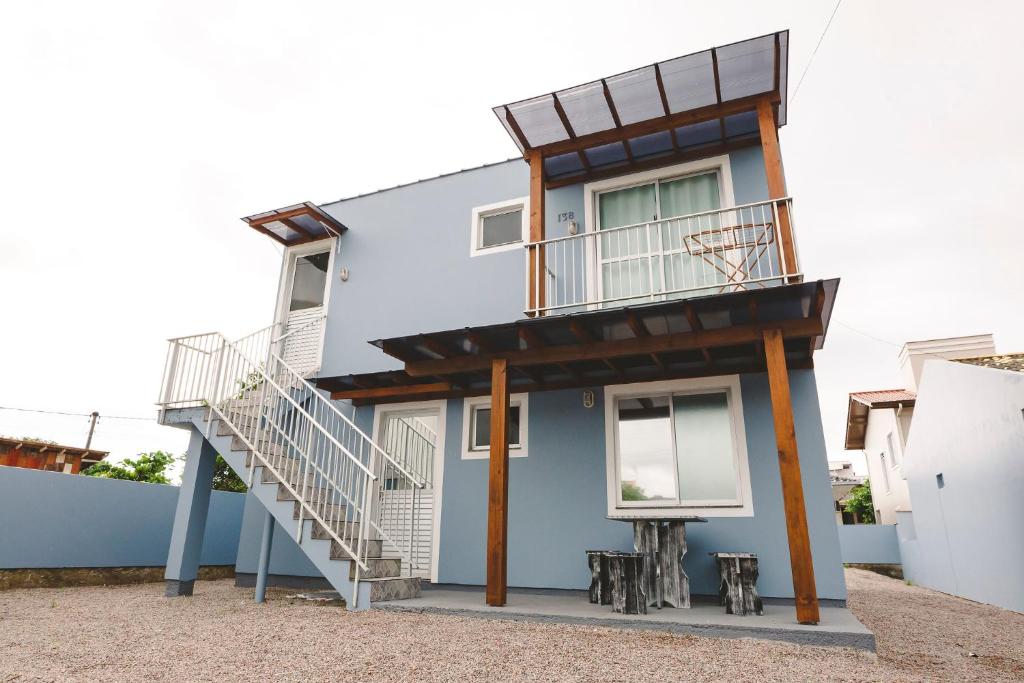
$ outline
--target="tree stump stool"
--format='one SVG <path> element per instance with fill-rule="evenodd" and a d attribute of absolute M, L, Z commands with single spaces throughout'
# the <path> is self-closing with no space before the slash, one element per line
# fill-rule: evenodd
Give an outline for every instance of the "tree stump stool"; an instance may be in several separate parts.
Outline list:
<path fill-rule="evenodd" d="M 763 604 L 756 591 L 756 582 L 758 577 L 757 556 L 751 553 L 713 553 L 709 554 L 715 558 L 720 576 L 720 585 L 719 590 L 720 604 L 726 606 L 726 614 L 747 615 L 753 613 L 759 615 L 763 615 Z"/>
<path fill-rule="evenodd" d="M 593 551 L 586 551 L 592 576 L 591 584 L 589 590 L 589 601 L 593 604 L 608 605 L 612 604 L 612 595 L 610 581 L 609 556 L 612 551 Z"/>
<path fill-rule="evenodd" d="M 640 553 L 608 553 L 611 582 L 612 604 L 613 611 L 626 614 L 646 614 L 648 602 L 644 577 L 644 556 Z"/>

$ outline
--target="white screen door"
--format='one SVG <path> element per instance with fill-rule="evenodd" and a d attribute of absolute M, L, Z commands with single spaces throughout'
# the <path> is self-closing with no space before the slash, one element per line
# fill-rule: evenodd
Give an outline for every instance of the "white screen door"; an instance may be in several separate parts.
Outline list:
<path fill-rule="evenodd" d="M 330 250 L 321 252 L 294 255 L 290 261 L 288 301 L 281 320 L 283 331 L 279 339 L 279 352 L 286 363 L 300 374 L 306 375 L 319 369 L 323 331 L 324 305 L 329 274 Z"/>

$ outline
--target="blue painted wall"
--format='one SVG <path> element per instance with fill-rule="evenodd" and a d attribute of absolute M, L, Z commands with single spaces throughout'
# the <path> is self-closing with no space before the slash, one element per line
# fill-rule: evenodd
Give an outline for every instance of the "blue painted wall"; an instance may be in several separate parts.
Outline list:
<path fill-rule="evenodd" d="M 0 466 L 0 539 L 0 568 L 31 568 L 165 566 L 179 487 L 140 483 Z M 214 491 L 212 495 L 200 563 L 204 565 L 233 565 L 237 554 L 244 499 L 242 494 Z"/>
<path fill-rule="evenodd" d="M 901 564 L 901 557 L 896 525 L 867 524 L 863 525 L 843 525 L 837 526 L 843 563 L 884 564 Z"/>
<path fill-rule="evenodd" d="M 528 459 L 510 459 L 509 508 L 509 585 L 523 587 L 584 588 L 590 584 L 584 551 L 588 549 L 632 549 L 632 534 L 628 523 L 607 520 L 606 463 L 603 392 L 597 389 L 597 405 L 590 409 L 582 407 L 581 390 L 535 393 L 530 396 Z M 760 557 L 759 588 L 764 596 L 793 597 L 792 582 L 777 456 L 766 375 L 743 375 L 741 386 L 754 509 L 754 517 L 718 518 L 688 527 L 689 550 L 685 564 L 694 594 L 716 594 L 717 577 L 708 551 L 753 551 Z M 462 400 L 451 400 L 448 407 L 439 566 L 439 582 L 480 585 L 485 581 L 486 505 L 488 460 L 461 460 Z M 813 371 L 793 371 L 791 386 L 818 594 L 820 598 L 845 599 L 846 594 Z"/>
<path fill-rule="evenodd" d="M 340 240 L 340 252 L 335 259 L 321 376 L 397 369 L 401 364 L 367 343 L 374 339 L 473 326 L 508 322 L 522 318 L 525 301 L 525 250 L 512 250 L 470 258 L 472 208 L 528 195 L 528 166 L 520 158 L 325 205 L 324 209 L 351 229 Z M 736 202 L 747 203 L 768 198 L 761 148 L 755 145 L 729 154 Z M 559 214 L 572 212 L 582 230 L 584 226 L 584 187 L 579 184 L 547 191 L 545 211 L 548 237 L 566 236 L 568 220 L 558 221 Z M 349 268 L 349 280 L 341 283 L 339 273 L 341 268 Z"/>

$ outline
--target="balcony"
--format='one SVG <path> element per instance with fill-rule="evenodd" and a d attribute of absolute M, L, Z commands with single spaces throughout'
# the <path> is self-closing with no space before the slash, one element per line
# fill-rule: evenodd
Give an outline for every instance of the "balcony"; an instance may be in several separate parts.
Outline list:
<path fill-rule="evenodd" d="M 533 316 L 569 313 L 770 287 L 802 280 L 792 228 L 792 200 L 787 197 L 637 224 L 543 240 L 525 245 L 527 262 L 526 315 Z"/>

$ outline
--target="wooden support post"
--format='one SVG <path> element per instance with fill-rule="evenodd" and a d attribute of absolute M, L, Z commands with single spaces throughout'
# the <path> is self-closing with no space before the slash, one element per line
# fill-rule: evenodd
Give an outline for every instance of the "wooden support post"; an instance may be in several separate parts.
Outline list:
<path fill-rule="evenodd" d="M 506 605 L 507 585 L 507 550 L 509 457 L 508 452 L 508 418 L 510 398 L 508 379 L 508 361 L 502 358 L 492 360 L 490 444 L 488 512 L 486 603 L 491 606 L 502 606 Z"/>
<path fill-rule="evenodd" d="M 797 619 L 801 624 L 817 624 L 819 620 L 819 611 L 808 528 L 788 377 L 781 329 L 769 329 L 764 332 L 764 343 L 781 480 L 781 484 L 789 546 Z"/>
<path fill-rule="evenodd" d="M 543 154 L 532 150 L 529 154 L 530 173 L 530 243 L 534 244 L 545 239 L 545 220 Z M 546 268 L 544 246 L 539 245 L 529 248 L 529 308 L 534 309 L 544 308 L 546 300 Z"/>
<path fill-rule="evenodd" d="M 768 98 L 758 100 L 757 107 L 758 120 L 769 194 L 770 199 L 780 199 L 787 196 L 786 186 L 777 134 L 773 104 Z M 776 206 L 778 221 L 777 230 L 785 274 L 792 275 L 798 272 L 789 206 L 786 202 L 778 202 Z M 793 277 L 789 281 L 796 281 Z"/>

